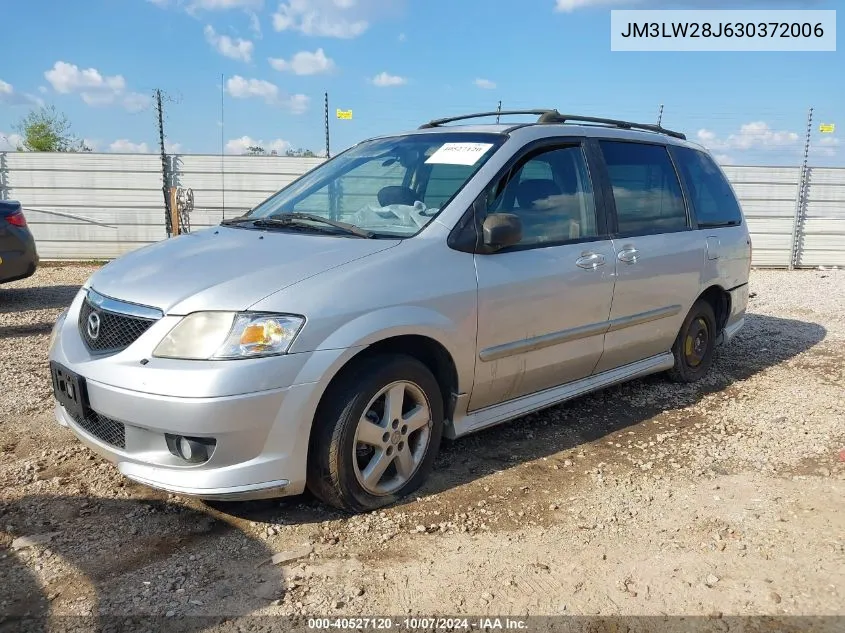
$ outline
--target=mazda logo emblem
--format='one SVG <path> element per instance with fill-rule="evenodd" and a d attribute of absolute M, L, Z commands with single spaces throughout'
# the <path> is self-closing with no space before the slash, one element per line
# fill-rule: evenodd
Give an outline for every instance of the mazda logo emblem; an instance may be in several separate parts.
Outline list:
<path fill-rule="evenodd" d="M 89 336 L 92 340 L 96 340 L 99 336 L 100 331 L 101 321 L 99 314 L 96 312 L 92 312 L 87 319 L 87 332 Z"/>

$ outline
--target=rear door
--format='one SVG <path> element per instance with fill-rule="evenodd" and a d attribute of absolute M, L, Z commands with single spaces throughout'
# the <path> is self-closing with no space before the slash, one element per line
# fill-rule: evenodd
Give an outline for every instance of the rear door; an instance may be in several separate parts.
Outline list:
<path fill-rule="evenodd" d="M 670 350 L 688 310 L 699 294 L 705 258 L 705 240 L 693 227 L 680 182 L 667 147 L 661 144 L 615 140 L 597 140 L 598 150 L 603 159 L 606 193 L 609 203 L 617 271 L 608 332 L 605 336 L 603 354 L 595 369 L 598 373 L 654 356 Z"/>
<path fill-rule="evenodd" d="M 706 241 L 707 257 L 705 281 L 718 283 L 728 290 L 747 283 L 750 264 L 751 244 L 738 201 L 727 179 L 712 157 L 703 151 L 688 147 L 674 146 L 670 151 L 681 175 L 698 229 Z"/>

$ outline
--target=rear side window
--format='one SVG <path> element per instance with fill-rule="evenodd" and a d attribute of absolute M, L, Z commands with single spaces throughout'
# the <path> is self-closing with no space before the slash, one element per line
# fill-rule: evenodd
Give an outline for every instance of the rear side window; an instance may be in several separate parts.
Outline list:
<path fill-rule="evenodd" d="M 654 234 L 682 230 L 688 227 L 687 217 L 679 181 L 667 150 L 662 146 L 631 142 L 599 141 L 607 167 L 614 195 L 619 234 Z"/>
<path fill-rule="evenodd" d="M 709 228 L 740 225 L 742 220 L 740 206 L 729 184 L 720 170 L 711 157 L 702 151 L 683 147 L 675 147 L 673 151 L 688 193 L 696 217 L 700 228 Z"/>

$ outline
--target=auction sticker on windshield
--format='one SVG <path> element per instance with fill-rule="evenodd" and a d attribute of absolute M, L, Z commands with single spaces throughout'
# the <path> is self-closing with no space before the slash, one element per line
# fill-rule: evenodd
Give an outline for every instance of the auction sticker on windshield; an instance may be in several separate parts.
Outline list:
<path fill-rule="evenodd" d="M 486 143 L 445 143 L 426 160 L 426 164 L 443 164 L 466 165 L 473 165 L 494 145 Z"/>

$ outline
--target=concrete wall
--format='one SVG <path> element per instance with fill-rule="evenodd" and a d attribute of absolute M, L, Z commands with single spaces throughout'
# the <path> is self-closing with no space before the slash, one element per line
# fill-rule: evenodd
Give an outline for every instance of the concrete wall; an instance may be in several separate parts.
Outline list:
<path fill-rule="evenodd" d="M 21 200 L 43 259 L 108 259 L 166 237 L 161 172 L 161 158 L 157 155 L 94 154 L 0 153 L 0 198 Z M 754 242 L 754 266 L 789 266 L 795 234 L 796 261 L 799 266 L 845 266 L 845 168 L 809 168 L 804 205 L 797 209 L 800 167 L 726 166 L 725 170 L 740 198 Z M 195 208 L 190 217 L 194 229 L 214 225 L 224 217 L 239 215 L 320 163 L 323 159 L 250 156 L 174 155 L 167 157 L 173 185 L 194 189 Z"/>

